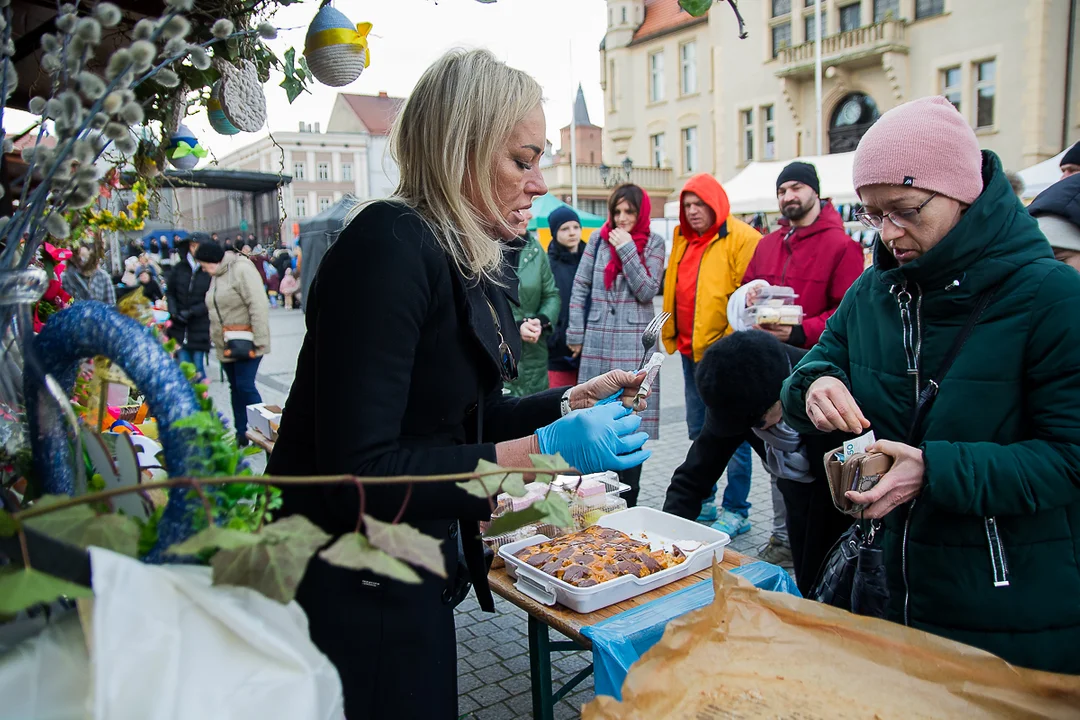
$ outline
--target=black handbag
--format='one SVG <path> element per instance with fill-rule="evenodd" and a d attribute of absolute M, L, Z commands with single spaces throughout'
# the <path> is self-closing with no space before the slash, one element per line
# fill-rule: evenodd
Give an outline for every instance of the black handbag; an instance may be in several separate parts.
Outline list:
<path fill-rule="evenodd" d="M 878 520 L 857 522 L 841 536 L 826 558 L 808 598 L 866 616 L 884 618 L 889 600 L 889 591 L 887 586 L 883 550 L 874 544 L 881 524 Z M 944 358 L 937 374 L 933 376 L 919 394 L 905 443 L 911 445 L 917 436 L 919 429 L 939 391 L 940 385 L 997 289 L 996 284 L 982 293 L 974 309 Z"/>
<path fill-rule="evenodd" d="M 254 340 L 254 334 L 252 325 L 225 325 L 216 298 L 216 286 L 212 296 L 213 303 L 222 328 L 224 345 L 223 352 L 224 357 L 231 360 L 255 359 L 257 350 Z"/>

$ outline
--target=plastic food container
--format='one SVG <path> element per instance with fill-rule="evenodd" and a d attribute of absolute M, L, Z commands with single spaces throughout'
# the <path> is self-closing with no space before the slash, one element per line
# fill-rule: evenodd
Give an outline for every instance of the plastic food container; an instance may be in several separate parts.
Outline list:
<path fill-rule="evenodd" d="M 801 305 L 781 305 L 777 306 L 761 305 L 755 305 L 744 309 L 743 314 L 744 322 L 748 325 L 761 325 L 765 324 L 786 325 L 798 325 L 802 324 L 804 313 Z"/>
<path fill-rule="evenodd" d="M 769 286 L 760 288 L 754 305 L 769 305 L 773 306 L 788 305 L 792 305 L 798 296 L 795 292 L 793 288 L 782 286 Z"/>
<path fill-rule="evenodd" d="M 686 562 L 643 578 L 627 575 L 588 588 L 580 588 L 548 575 L 512 555 L 523 548 L 552 539 L 542 534 L 501 546 L 497 554 L 505 561 L 508 574 L 516 579 L 515 588 L 532 599 L 549 606 L 557 603 L 580 613 L 588 613 L 648 592 L 701 571 L 711 566 L 714 555 L 719 563 L 723 560 L 724 549 L 730 542 L 730 537 L 721 531 L 647 507 L 637 507 L 605 516 L 595 524 L 621 531 L 635 538 L 671 543 L 681 541 L 701 542 L 701 546 L 687 554 Z"/>

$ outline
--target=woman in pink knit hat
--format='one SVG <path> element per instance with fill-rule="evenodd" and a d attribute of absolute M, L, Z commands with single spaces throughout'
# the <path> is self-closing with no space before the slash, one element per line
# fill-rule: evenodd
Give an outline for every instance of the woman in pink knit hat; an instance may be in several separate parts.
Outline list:
<path fill-rule="evenodd" d="M 873 536 L 883 551 L 889 592 L 887 618 L 983 648 L 1021 666 L 1080 674 L 1080 452 L 1080 325 L 1072 314 L 1080 305 L 1080 274 L 1055 259 L 1047 241 L 1014 194 L 995 154 L 981 150 L 968 121 L 942 97 L 907 102 L 885 114 L 864 136 L 854 156 L 854 185 L 865 207 L 859 219 L 880 232 L 873 264 L 852 286 L 818 343 L 786 382 L 782 399 L 787 423 L 800 432 L 876 433 L 872 449 L 893 457 L 894 465 L 871 490 L 846 494 L 879 529 Z"/>

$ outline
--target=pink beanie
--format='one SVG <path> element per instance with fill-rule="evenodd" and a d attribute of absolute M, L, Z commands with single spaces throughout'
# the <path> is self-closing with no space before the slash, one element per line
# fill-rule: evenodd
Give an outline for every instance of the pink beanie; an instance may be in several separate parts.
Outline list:
<path fill-rule="evenodd" d="M 973 203 L 983 191 L 981 151 L 975 133 L 961 114 L 943 96 L 932 96 L 908 102 L 886 112 L 863 136 L 855 152 L 853 166 L 853 180 L 855 191 L 861 195 L 861 188 L 870 185 L 881 184 L 909 186 L 940 193 L 966 204 Z"/>

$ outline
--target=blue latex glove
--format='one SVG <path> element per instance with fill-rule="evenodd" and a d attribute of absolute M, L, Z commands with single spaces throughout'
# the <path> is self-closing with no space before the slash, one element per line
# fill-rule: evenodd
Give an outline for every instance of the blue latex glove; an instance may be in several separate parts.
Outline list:
<path fill-rule="evenodd" d="M 585 474 L 607 471 L 620 471 L 629 469 L 640 465 L 651 456 L 651 451 L 641 450 L 648 437 L 646 432 L 637 432 L 642 419 L 619 402 L 606 402 L 587 409 L 573 412 L 555 422 L 536 431 L 541 454 L 560 454 L 573 467 Z"/>

